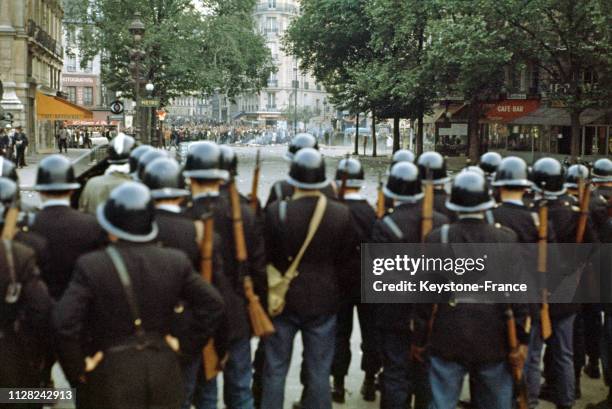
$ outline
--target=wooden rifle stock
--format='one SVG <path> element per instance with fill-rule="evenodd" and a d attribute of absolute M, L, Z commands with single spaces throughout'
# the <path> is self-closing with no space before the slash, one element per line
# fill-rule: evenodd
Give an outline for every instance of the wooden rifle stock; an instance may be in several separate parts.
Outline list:
<path fill-rule="evenodd" d="M 421 232 L 421 242 L 424 242 L 426 237 L 431 231 L 433 227 L 433 216 L 434 194 L 434 188 L 432 180 L 429 177 L 425 182 L 424 197 L 422 207 Z"/>
<path fill-rule="evenodd" d="M 254 210 L 252 211 L 257 211 L 259 206 L 258 199 L 258 190 L 259 180 L 261 167 L 260 148 L 257 151 L 252 183 L 250 201 L 250 207 Z"/>
<path fill-rule="evenodd" d="M 212 215 L 209 215 L 204 221 L 204 236 L 201 245 L 201 275 L 208 283 L 212 283 L 213 269 L 213 254 L 214 232 L 214 219 Z M 205 346 L 202 352 L 204 372 L 207 381 L 215 378 L 221 371 L 222 364 L 214 345 L 214 339 L 211 338 Z"/>
<path fill-rule="evenodd" d="M 252 279 L 247 273 L 243 278 L 243 284 L 244 290 L 248 303 L 248 312 L 254 336 L 263 337 L 270 335 L 275 332 L 274 327 L 261 304 L 259 297 L 255 294 Z M 247 253 L 239 194 L 236 188 L 233 178 L 229 185 L 229 189 L 234 237 L 236 254 L 236 258 L 241 269 L 246 269 Z"/>
<path fill-rule="evenodd" d="M 528 409 L 528 398 L 526 385 L 523 379 L 521 368 L 512 367 L 512 374 L 518 394 L 518 409 Z M 507 326 L 507 332 L 509 347 L 511 351 L 516 350 L 519 346 L 516 330 L 516 324 L 513 311 L 510 305 L 508 305 L 506 310 Z"/>
<path fill-rule="evenodd" d="M 548 210 L 546 202 L 541 202 L 539 209 L 538 250 L 538 273 L 543 274 L 542 305 L 540 313 L 542 336 L 543 341 L 547 339 L 552 335 L 552 326 L 550 318 L 548 299 L 548 291 L 546 283 L 547 261 Z"/>
<path fill-rule="evenodd" d="M 8 210 L 5 215 L 4 225 L 2 231 L 1 238 L 4 240 L 12 240 L 17 232 L 17 224 L 19 213 L 19 208 L 17 204 L 18 203 L 14 203 Z"/>
<path fill-rule="evenodd" d="M 576 243 L 581 244 L 583 241 L 589 214 L 590 197 L 591 195 L 590 187 L 584 179 L 580 179 L 579 183 L 580 201 L 580 214 L 577 227 L 576 238 Z"/>
<path fill-rule="evenodd" d="M 378 183 L 377 195 L 376 212 L 377 218 L 380 219 L 384 217 L 385 211 L 385 198 L 383 190 L 383 186 L 382 177 L 380 173 L 379 172 Z"/>

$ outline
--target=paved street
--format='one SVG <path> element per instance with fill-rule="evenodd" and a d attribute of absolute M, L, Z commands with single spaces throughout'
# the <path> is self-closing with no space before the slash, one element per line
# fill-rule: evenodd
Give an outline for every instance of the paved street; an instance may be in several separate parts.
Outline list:
<path fill-rule="evenodd" d="M 273 182 L 286 174 L 289 164 L 282 158 L 287 146 L 261 146 L 262 168 L 260 179 L 259 194 L 260 200 L 265 201 Z M 337 409 L 371 409 L 378 408 L 378 401 L 374 403 L 363 402 L 358 391 L 364 376 L 359 367 L 360 361 L 360 338 L 359 331 L 354 331 L 351 341 L 353 356 L 349 376 L 346 381 L 346 386 L 348 391 L 346 404 L 333 406 Z M 252 174 L 257 148 L 251 147 L 235 147 L 239 157 L 239 170 L 238 183 L 240 191 L 246 194 L 250 191 Z M 376 196 L 376 188 L 379 172 L 384 176 L 389 160 L 387 156 L 377 158 L 361 158 L 366 167 L 366 176 L 367 182 L 363 192 L 372 204 Z M 286 407 L 289 408 L 291 403 L 299 398 L 301 391 L 299 379 L 300 358 L 302 354 L 301 340 L 298 336 L 295 343 L 295 347 L 286 389 Z M 584 408 L 588 403 L 600 401 L 605 397 L 606 391 L 601 380 L 595 381 L 583 376 L 583 398 L 576 404 L 576 409 Z M 329 177 L 333 176 L 337 162 L 348 152 L 353 150 L 349 147 L 321 147 L 327 159 L 327 172 Z M 42 155 L 31 157 L 26 168 L 19 170 L 20 178 L 22 185 L 30 186 L 34 184 L 36 171 L 35 162 L 41 159 Z M 67 386 L 60 369 L 56 366 L 54 372 L 54 377 L 57 386 Z M 69 150 L 68 156 L 72 159 L 82 155 L 86 150 Z M 37 201 L 36 193 L 29 192 L 25 195 L 29 201 Z M 462 159 L 455 159 L 451 161 L 450 167 L 460 167 Z M 553 409 L 554 405 L 544 402 L 538 408 L 545 409 Z M 72 408 L 72 405 L 55 405 L 55 409 Z M 467 388 L 464 388 L 464 394 L 467 398 Z M 257 342 L 253 341 L 253 351 Z M 355 328 L 359 327 L 356 321 Z"/>

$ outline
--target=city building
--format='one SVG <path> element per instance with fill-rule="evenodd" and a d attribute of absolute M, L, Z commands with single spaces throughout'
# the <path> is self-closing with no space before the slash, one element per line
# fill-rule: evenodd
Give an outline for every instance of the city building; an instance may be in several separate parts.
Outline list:
<path fill-rule="evenodd" d="M 271 52 L 277 71 L 268 77 L 267 86 L 256 94 L 239 95 L 233 102 L 222 95 L 215 95 L 210 99 L 212 119 L 219 122 L 229 122 L 238 120 L 262 126 L 285 126 L 291 129 L 293 125 L 288 114 L 294 111 L 297 91 L 297 103 L 298 117 L 302 116 L 299 112 L 307 112 L 316 121 L 329 123 L 333 109 L 327 102 L 328 98 L 323 86 L 317 82 L 310 74 L 299 69 L 297 60 L 293 56 L 283 53 L 281 45 L 281 39 L 291 20 L 299 15 L 299 2 L 295 0 L 258 0 L 253 13 L 256 28 L 266 40 L 267 45 Z M 301 124 L 304 128 L 308 124 Z"/>
<path fill-rule="evenodd" d="M 212 113 L 207 111 L 209 101 L 202 97 L 187 95 L 175 98 L 169 101 L 168 105 L 164 108 L 167 113 L 166 120 L 178 125 L 182 125 L 184 123 L 200 123 L 211 118 Z"/>
<path fill-rule="evenodd" d="M 61 0 L 21 0 L 17 1 L 1 0 L 0 5 L 0 80 L 3 85 L 3 94 L 0 99 L 1 108 L 13 115 L 13 126 L 21 125 L 30 139 L 30 150 L 43 151 L 54 149 L 55 137 L 59 121 L 67 119 L 84 119 L 91 118 L 91 112 L 74 105 L 57 96 L 61 86 L 61 74 L 63 62 L 62 31 L 63 10 Z"/>

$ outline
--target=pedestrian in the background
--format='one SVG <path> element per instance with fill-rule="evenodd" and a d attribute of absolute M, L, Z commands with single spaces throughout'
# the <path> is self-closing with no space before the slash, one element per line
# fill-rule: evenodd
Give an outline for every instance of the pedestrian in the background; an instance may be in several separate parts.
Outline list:
<path fill-rule="evenodd" d="M 62 153 L 62 149 L 63 147 L 64 153 L 67 153 L 68 145 L 68 132 L 66 128 L 62 127 L 59 132 L 58 139 L 59 153 Z"/>
<path fill-rule="evenodd" d="M 21 126 L 17 126 L 15 134 L 13 138 L 13 144 L 15 148 L 16 156 L 16 161 L 18 168 L 22 168 L 27 166 L 25 160 L 25 155 L 26 149 L 29 143 L 28 139 Z"/>
<path fill-rule="evenodd" d="M 0 155 L 8 158 L 7 155 L 11 140 L 4 128 L 0 128 Z"/>

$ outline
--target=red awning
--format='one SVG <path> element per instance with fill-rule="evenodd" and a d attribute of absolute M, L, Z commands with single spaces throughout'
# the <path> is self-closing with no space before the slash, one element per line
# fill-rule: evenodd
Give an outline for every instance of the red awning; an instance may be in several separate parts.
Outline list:
<path fill-rule="evenodd" d="M 486 114 L 487 119 L 494 121 L 505 122 L 509 122 L 528 114 L 538 109 L 540 105 L 540 100 L 504 100 L 494 105 Z"/>
<path fill-rule="evenodd" d="M 72 121 L 64 121 L 64 124 L 68 126 L 114 126 L 119 124 L 119 121 L 110 121 L 110 123 L 104 120 L 76 120 Z"/>

